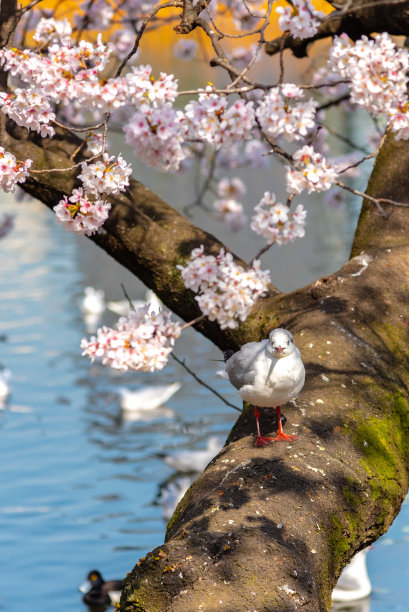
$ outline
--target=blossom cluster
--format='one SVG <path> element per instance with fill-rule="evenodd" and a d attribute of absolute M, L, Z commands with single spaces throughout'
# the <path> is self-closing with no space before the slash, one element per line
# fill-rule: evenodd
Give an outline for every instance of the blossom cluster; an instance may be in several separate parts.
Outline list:
<path fill-rule="evenodd" d="M 102 327 L 97 330 L 96 336 L 92 336 L 89 340 L 83 339 L 81 343 L 82 354 L 88 356 L 93 362 L 95 358 L 100 358 L 103 364 L 122 371 L 133 370 L 149 372 L 162 369 L 166 365 L 169 355 L 173 348 L 175 339 L 179 337 L 181 329 L 179 323 L 171 321 L 170 313 L 162 310 L 158 313 L 149 312 L 150 305 L 148 304 L 131 313 L 126 317 L 122 317 L 118 320 L 117 329 Z"/>
<path fill-rule="evenodd" d="M 88 163 L 84 162 L 81 164 L 82 172 L 78 176 L 84 186 L 73 190 L 71 197 L 64 196 L 53 209 L 59 222 L 63 224 L 68 231 L 91 235 L 101 227 L 107 218 L 111 207 L 110 203 L 103 199 L 98 198 L 99 194 L 117 194 L 125 190 L 129 183 L 129 177 L 132 171 L 120 154 L 115 162 L 115 157 L 104 153 L 101 160 L 95 163 Z"/>
<path fill-rule="evenodd" d="M 82 182 L 86 191 L 95 195 L 101 193 L 108 195 L 113 194 L 117 194 L 122 191 L 124 191 L 129 184 L 129 180 L 132 170 L 120 154 L 115 162 L 115 157 L 104 153 L 101 160 L 95 163 L 89 164 L 85 162 L 81 163 L 82 172 L 78 177 Z"/>
<path fill-rule="evenodd" d="M 33 89 L 26 90 L 18 88 L 11 94 L 0 92 L 0 107 L 3 113 L 7 114 L 16 123 L 38 133 L 43 137 L 49 136 L 52 137 L 55 133 L 55 129 L 47 124 L 55 119 L 55 115 L 47 98 L 37 91 Z"/>
<path fill-rule="evenodd" d="M 385 114 L 391 118 L 391 129 L 398 132 L 397 138 L 409 138 L 408 98 L 407 93 L 409 62 L 409 54 L 406 48 L 397 48 L 388 33 L 374 34 L 373 40 L 365 36 L 353 43 L 345 34 L 334 39 L 329 58 L 329 68 L 341 76 L 350 80 L 351 96 L 351 101 L 376 116 L 381 113 Z"/>
<path fill-rule="evenodd" d="M 284 31 L 289 31 L 294 38 L 302 39 L 310 37 L 315 35 L 322 19 L 326 15 L 322 12 L 316 10 L 309 0 L 293 0 L 292 6 L 280 7 L 276 7 L 276 12 L 280 14 L 279 23 L 279 27 Z"/>
<path fill-rule="evenodd" d="M 337 174 L 333 167 L 329 165 L 324 157 L 310 146 L 306 145 L 294 153 L 292 157 L 294 168 L 288 167 L 286 176 L 288 193 L 298 194 L 307 189 L 308 193 L 328 190 L 335 182 L 337 178 Z"/>
<path fill-rule="evenodd" d="M 175 57 L 176 57 L 185 61 L 188 61 L 192 59 L 196 56 L 198 45 L 195 40 L 191 39 L 186 39 L 182 38 L 176 42 L 173 49 Z"/>
<path fill-rule="evenodd" d="M 213 207 L 218 217 L 227 224 L 232 231 L 237 231 L 246 225 L 247 218 L 243 211 L 243 204 L 232 198 L 216 199 L 213 204 Z"/>
<path fill-rule="evenodd" d="M 29 173 L 28 170 L 32 164 L 32 160 L 28 159 L 23 162 L 21 161 L 17 161 L 14 155 L 0 146 L 0 187 L 3 191 L 8 192 L 14 191 L 16 184 L 25 182 L 26 179 Z"/>
<path fill-rule="evenodd" d="M 204 245 L 192 250 L 190 262 L 185 266 L 177 266 L 181 271 L 182 278 L 185 286 L 198 294 L 195 298 L 202 313 L 212 321 L 216 321 L 222 329 L 238 327 L 237 319 L 244 321 L 247 317 L 256 300 L 266 294 L 268 285 L 270 281 L 269 272 L 260 269 L 259 261 L 255 260 L 247 270 L 234 262 L 232 255 L 221 249 L 217 256 L 204 254 Z"/>
<path fill-rule="evenodd" d="M 258 234 L 264 237 L 268 244 L 276 244 L 280 245 L 288 243 L 298 237 L 303 237 L 305 234 L 305 219 L 307 213 L 302 204 L 298 204 L 295 210 L 291 212 L 289 207 L 276 201 L 275 193 L 265 192 L 263 197 L 255 207 L 256 214 L 252 217 L 251 228 Z"/>
<path fill-rule="evenodd" d="M 237 177 L 230 179 L 224 178 L 220 180 L 217 186 L 217 193 L 220 199 L 214 200 L 213 207 L 218 217 L 227 224 L 231 230 L 236 231 L 242 228 L 247 223 L 247 218 L 243 211 L 243 206 L 238 200 L 241 196 L 245 194 L 247 190 L 242 180 Z"/>
<path fill-rule="evenodd" d="M 46 18 L 42 17 L 37 24 L 33 37 L 34 41 L 39 45 L 44 45 L 53 42 L 69 43 L 69 40 L 72 33 L 72 29 L 71 25 L 67 19 L 60 20 L 56 20 L 53 18 Z"/>
<path fill-rule="evenodd" d="M 155 79 L 152 74 L 152 69 L 150 65 L 141 65 L 134 68 L 124 77 L 126 90 L 125 95 L 130 98 L 131 103 L 139 107 L 143 104 L 149 103 L 156 107 L 168 103 L 173 103 L 177 96 L 178 82 L 171 73 L 170 75 L 161 71 L 159 78 Z"/>
<path fill-rule="evenodd" d="M 165 171 L 178 170 L 181 162 L 185 159 L 187 153 L 182 146 L 186 132 L 183 114 L 179 111 L 173 108 L 169 103 L 158 109 L 147 107 L 142 111 L 135 112 L 123 128 L 126 143 L 133 147 L 134 152 L 148 164 Z"/>
<path fill-rule="evenodd" d="M 261 101 L 256 112 L 257 117 L 264 131 L 274 139 L 282 135 L 289 141 L 298 140 L 302 140 L 315 125 L 315 116 L 317 104 L 314 100 L 310 99 L 304 102 L 298 102 L 299 99 L 304 97 L 304 91 L 295 85 L 287 82 L 280 87 L 274 87 L 269 90 Z"/>
<path fill-rule="evenodd" d="M 190 137 L 211 144 L 217 149 L 229 146 L 235 142 L 248 139 L 255 124 L 255 113 L 252 101 L 246 103 L 242 98 L 229 107 L 226 97 L 211 92 L 210 87 L 208 91 L 200 93 L 197 101 L 193 101 L 187 104 L 184 111 L 188 124 Z"/>
<path fill-rule="evenodd" d="M 229 8 L 233 17 L 233 21 L 237 29 L 242 30 L 251 30 L 255 28 L 263 16 L 262 10 L 262 2 L 259 0 L 249 0 L 245 2 L 242 0 L 227 0 L 226 4 Z M 213 8 L 213 11 L 216 7 L 216 2 Z"/>
<path fill-rule="evenodd" d="M 88 195 L 84 192 L 83 188 L 74 189 L 70 197 L 64 196 L 62 200 L 53 208 L 56 214 L 57 221 L 63 224 L 67 231 L 74 232 L 81 234 L 91 235 L 97 231 L 103 224 L 108 217 L 111 204 L 104 200 L 100 199 L 90 200 Z"/>

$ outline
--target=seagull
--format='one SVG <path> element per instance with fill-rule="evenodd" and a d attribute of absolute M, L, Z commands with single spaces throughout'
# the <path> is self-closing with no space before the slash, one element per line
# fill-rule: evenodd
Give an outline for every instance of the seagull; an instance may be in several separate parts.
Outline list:
<path fill-rule="evenodd" d="M 246 344 L 237 352 L 225 351 L 225 369 L 217 373 L 227 380 L 237 389 L 242 399 L 254 406 L 257 429 L 257 436 L 255 442 L 256 447 L 266 446 L 273 440 L 277 441 L 281 440 L 292 441 L 298 437 L 284 434 L 281 421 L 281 405 L 298 396 L 304 384 L 305 378 L 305 371 L 299 349 L 295 346 L 292 335 L 287 329 L 277 328 L 270 332 L 269 338 L 258 342 L 251 342 Z M 266 407 L 275 406 L 278 423 L 278 432 L 275 438 L 261 436 L 259 421 L 259 406 Z"/>
<path fill-rule="evenodd" d="M 157 313 L 162 309 L 162 303 L 156 295 L 152 290 L 148 289 L 145 295 L 145 300 L 133 299 L 131 300 L 132 304 L 134 310 L 144 306 L 149 303 L 150 305 L 150 311 Z M 132 310 L 132 309 L 128 300 L 124 300 L 120 301 L 109 301 L 107 304 L 108 309 L 117 314 L 121 316 L 128 316 Z"/>
<path fill-rule="evenodd" d="M 105 309 L 104 291 L 100 289 L 96 289 L 89 286 L 84 288 L 84 296 L 81 303 L 81 309 L 84 314 L 101 315 Z"/>
<path fill-rule="evenodd" d="M 162 515 L 165 521 L 168 522 L 173 514 L 178 504 L 183 497 L 187 490 L 199 474 L 197 473 L 188 475 L 187 474 L 179 475 L 175 478 L 174 476 L 161 485 L 157 503 L 162 507 Z"/>
<path fill-rule="evenodd" d="M 191 450 L 182 451 L 176 454 L 165 456 L 164 459 L 165 463 L 174 469 L 179 472 L 188 473 L 196 472 L 200 474 L 217 453 L 220 451 L 223 446 L 222 440 L 217 436 L 211 436 L 208 440 L 207 447 L 206 449 L 193 451 Z"/>
<path fill-rule="evenodd" d="M 4 403 L 10 392 L 10 387 L 8 383 L 11 377 L 11 371 L 8 369 L 2 369 L 0 372 L 0 408 L 4 407 Z"/>
<path fill-rule="evenodd" d="M 84 295 L 80 306 L 83 314 L 83 318 L 86 325 L 86 329 L 88 333 L 93 333 L 95 332 L 100 321 L 101 316 L 105 309 L 104 291 L 100 289 L 96 289 L 92 287 L 86 287 L 84 290 Z"/>
<path fill-rule="evenodd" d="M 372 588 L 368 574 L 366 564 L 366 558 L 369 547 L 356 553 L 348 565 L 343 570 L 339 578 L 336 586 L 332 594 L 332 600 L 335 602 L 351 602 L 366 598 L 371 594 Z"/>
<path fill-rule="evenodd" d="M 80 592 L 84 593 L 83 601 L 90 606 L 103 606 L 118 603 L 120 599 L 122 588 L 122 580 L 116 580 L 104 581 L 101 574 L 98 570 L 92 570 L 87 574 L 87 579 L 79 588 Z"/>
<path fill-rule="evenodd" d="M 119 389 L 120 397 L 120 403 L 121 407 L 124 412 L 136 412 L 141 413 L 157 409 L 168 401 L 181 387 L 181 382 L 176 382 L 166 385 L 151 385 L 145 386 L 133 391 L 123 387 Z"/>

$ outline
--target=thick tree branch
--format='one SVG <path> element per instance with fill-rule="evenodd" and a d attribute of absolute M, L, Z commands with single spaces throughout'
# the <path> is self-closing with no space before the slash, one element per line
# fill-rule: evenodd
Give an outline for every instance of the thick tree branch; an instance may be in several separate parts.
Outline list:
<path fill-rule="evenodd" d="M 113 205 L 108 219 L 104 225 L 103 231 L 91 237 L 94 242 L 143 281 L 147 286 L 154 290 L 165 304 L 186 321 L 190 321 L 200 314 L 192 292 L 185 289 L 176 265 L 185 263 L 192 249 L 203 243 L 208 253 L 217 253 L 223 245 L 213 236 L 198 228 L 135 179 L 126 193 L 109 199 Z M 73 164 L 70 158 L 81 141 L 73 134 L 60 128 L 51 142 L 34 135 L 29 135 L 25 129 L 17 127 L 8 121 L 9 136 L 8 149 L 19 159 L 33 159 L 33 169 L 60 168 L 70 168 Z M 76 171 L 66 172 L 48 172 L 33 174 L 23 185 L 24 190 L 43 202 L 51 209 L 64 195 L 71 192 L 75 184 Z M 243 331 L 220 330 L 219 326 L 205 319 L 194 326 L 223 350 L 228 348 L 237 349 L 242 342 Z M 243 328 L 248 339 L 253 337 L 260 325 L 261 304 L 256 304 L 253 315 Z M 270 294 L 275 296 L 279 292 L 271 286 Z M 236 258 L 239 263 L 245 266 L 244 262 Z"/>

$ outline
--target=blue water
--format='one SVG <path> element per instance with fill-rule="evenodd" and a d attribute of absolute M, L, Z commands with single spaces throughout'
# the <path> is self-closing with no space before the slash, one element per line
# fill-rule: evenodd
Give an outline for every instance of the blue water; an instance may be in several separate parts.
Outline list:
<path fill-rule="evenodd" d="M 37 202 L 16 204 L 12 197 L 2 196 L 1 211 L 16 212 L 16 229 L 0 243 L 0 290 L 0 365 L 12 370 L 11 395 L 0 415 L 0 568 L 0 609 L 16 612 L 78 612 L 86 609 L 76 588 L 89 570 L 97 566 L 107 578 L 123 577 L 145 553 L 163 542 L 165 527 L 161 506 L 155 503 L 160 485 L 173 474 L 157 453 L 170 453 L 177 448 L 204 448 L 209 435 L 227 436 L 237 414 L 200 385 L 172 360 L 164 371 L 154 374 L 119 374 L 80 356 L 80 339 L 88 334 L 79 307 L 84 287 L 90 284 L 105 290 L 109 299 L 122 299 L 120 285 L 122 281 L 132 296 L 143 298 L 144 287 L 87 240 L 73 237 L 56 224 L 49 210 Z M 337 227 L 322 232 L 329 214 L 320 202 L 312 211 L 311 228 L 316 228 L 303 247 L 309 255 L 300 261 L 301 246 L 292 245 L 285 251 L 292 277 L 274 254 L 266 261 L 273 271 L 273 281 L 282 289 L 307 283 L 317 275 L 340 266 L 348 251 L 348 226 L 352 221 L 348 210 L 336 211 Z M 404 506 L 393 526 L 368 555 L 368 565 L 375 592 L 371 600 L 371 612 L 408 610 L 409 504 Z M 176 416 L 152 421 L 124 423 L 119 416 L 118 387 L 171 382 L 180 380 L 183 388 L 167 403 Z M 188 330 L 177 343 L 176 354 L 188 358 L 189 366 L 233 403 L 239 403 L 234 393 L 214 375 L 220 352 L 196 332 Z M 234 249 L 245 258 L 255 248 L 251 242 L 239 248 L 242 237 L 228 237 Z M 324 268 L 321 264 L 323 251 L 331 251 Z M 112 325 L 115 318 L 107 312 L 103 320 Z"/>

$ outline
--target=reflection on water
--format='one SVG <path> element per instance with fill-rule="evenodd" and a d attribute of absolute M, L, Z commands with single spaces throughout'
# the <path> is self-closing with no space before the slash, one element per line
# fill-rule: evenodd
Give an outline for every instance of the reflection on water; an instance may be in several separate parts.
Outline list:
<path fill-rule="evenodd" d="M 15 230 L 0 243 L 2 299 L 0 303 L 0 366 L 11 370 L 10 393 L 0 414 L 0 461 L 2 496 L 0 503 L 0 523 L 3 587 L 0 592 L 0 607 L 15 612 L 77 612 L 85 609 L 76 587 L 95 565 L 107 576 L 124 576 L 141 556 L 164 540 L 165 520 L 183 488 L 190 484 L 190 477 L 179 475 L 161 457 L 174 456 L 184 450 L 205 450 L 211 435 L 223 440 L 237 417 L 236 413 L 195 382 L 172 360 L 167 368 L 153 375 L 137 373 L 119 374 L 80 356 L 80 340 L 87 332 L 80 305 L 86 285 L 104 290 L 106 300 L 122 301 L 121 281 L 131 296 L 144 300 L 145 287 L 87 240 L 73 237 L 57 226 L 50 211 L 38 203 L 15 205 L 10 197 L 3 202 L 3 211 L 17 211 Z M 312 209 L 309 238 L 305 246 L 290 245 L 278 261 L 273 252 L 265 265 L 271 265 L 275 284 L 284 288 L 306 283 L 318 272 L 323 250 L 331 243 L 331 257 L 324 258 L 335 270 L 346 257 L 349 245 L 341 239 L 348 211 L 340 212 L 325 234 L 320 230 L 327 211 L 317 199 Z M 409 521 L 408 508 L 406 504 L 388 535 L 394 545 L 382 545 L 382 539 L 368 557 L 368 566 L 375 592 L 371 600 L 371 612 L 405 609 L 407 597 L 407 533 L 401 530 Z M 193 330 L 187 330 L 177 343 L 176 354 L 188 358 L 190 367 L 234 404 L 238 402 L 235 392 L 215 374 L 221 352 Z M 120 404 L 120 387 L 137 389 L 145 385 L 167 385 L 180 380 L 181 388 L 166 403 L 166 411 L 146 420 L 125 419 Z M 228 236 L 231 246 L 245 257 L 257 251 L 258 245 L 246 243 L 238 236 Z M 102 321 L 111 326 L 117 317 L 106 310 Z M 177 198 L 171 187 L 169 197 Z"/>
<path fill-rule="evenodd" d="M 370 604 L 370 598 L 366 598 L 359 601 L 347 603 L 334 603 L 331 608 L 331 612 L 370 612 L 371 607 Z"/>

